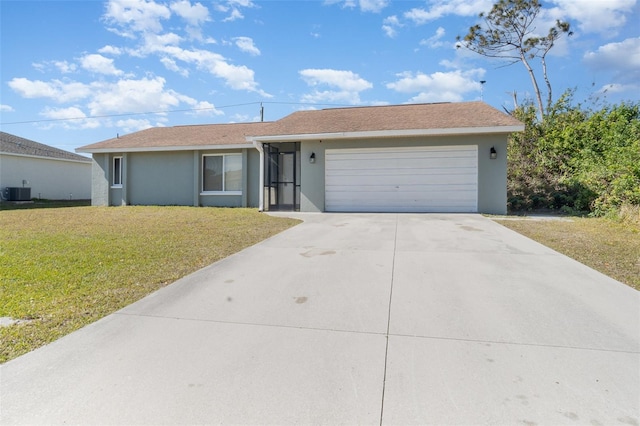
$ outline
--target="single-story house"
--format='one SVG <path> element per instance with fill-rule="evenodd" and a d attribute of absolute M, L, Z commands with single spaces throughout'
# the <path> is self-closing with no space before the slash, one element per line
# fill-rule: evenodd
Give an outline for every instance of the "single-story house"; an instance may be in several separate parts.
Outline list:
<path fill-rule="evenodd" d="M 93 205 L 173 205 L 255 207 L 265 211 L 288 210 L 311 212 L 473 212 L 501 214 L 506 212 L 507 162 L 507 139 L 512 132 L 524 131 L 524 125 L 514 118 L 482 102 L 463 102 L 340 108 L 299 111 L 274 122 L 199 125 L 153 128 L 82 147 L 77 151 L 93 154 L 92 201 Z"/>
<path fill-rule="evenodd" d="M 0 192 L 3 200 L 24 201 L 36 198 L 55 200 L 79 199 L 86 200 L 91 199 L 91 178 L 92 162 L 90 158 L 0 131 Z"/>

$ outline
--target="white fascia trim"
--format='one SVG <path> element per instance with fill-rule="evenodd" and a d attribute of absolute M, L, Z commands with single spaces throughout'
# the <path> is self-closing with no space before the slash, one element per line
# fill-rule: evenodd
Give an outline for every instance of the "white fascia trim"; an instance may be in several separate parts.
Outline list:
<path fill-rule="evenodd" d="M 258 142 L 295 141 L 324 139 L 322 140 L 341 139 L 372 138 L 406 137 L 417 136 L 434 136 L 455 135 L 478 134 L 507 134 L 524 131 L 524 125 L 518 125 L 516 126 L 505 126 L 483 127 L 430 129 L 418 129 L 396 130 L 349 132 L 327 133 L 286 135 L 279 135 L 251 137 L 247 137 L 247 141 Z"/>
<path fill-rule="evenodd" d="M 32 155 L 20 154 L 12 153 L 0 152 L 0 156 L 12 156 L 26 158 L 32 158 L 42 160 L 48 160 L 57 161 L 68 162 L 91 165 L 91 158 L 86 157 L 88 161 L 76 160 L 72 159 L 58 158 L 42 156 Z"/>
<path fill-rule="evenodd" d="M 113 153 L 136 152 L 160 152 L 173 151 L 216 150 L 243 149 L 254 147 L 253 143 L 247 143 L 245 144 L 208 145 L 180 146 L 149 147 L 111 148 L 85 149 L 76 149 L 76 152 L 93 153 Z"/>

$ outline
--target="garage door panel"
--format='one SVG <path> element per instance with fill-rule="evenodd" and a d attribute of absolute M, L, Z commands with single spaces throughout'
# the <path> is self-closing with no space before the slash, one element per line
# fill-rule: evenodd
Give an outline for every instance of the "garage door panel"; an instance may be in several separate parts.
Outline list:
<path fill-rule="evenodd" d="M 364 160 L 358 158 L 346 160 L 337 160 L 332 159 L 326 170 L 343 170 L 346 168 L 353 170 L 388 170 L 409 169 L 420 170 L 432 168 L 450 168 L 473 167 L 477 160 L 470 158 L 418 158 L 396 159 L 390 159 L 380 158 Z"/>
<path fill-rule="evenodd" d="M 327 178 L 332 178 L 346 176 L 391 176 L 414 175 L 424 175 L 428 176 L 433 175 L 459 175 L 474 176 L 477 172 L 473 169 L 452 168 L 450 167 L 445 168 L 437 167 L 438 168 L 422 169 L 384 169 L 372 170 L 367 173 L 366 170 L 355 170 L 351 169 L 345 170 L 332 170 L 330 174 L 327 174 Z"/>
<path fill-rule="evenodd" d="M 414 155 L 392 156 L 362 156 L 362 158 L 356 154 L 352 154 L 343 158 L 334 158 L 335 162 L 350 161 L 353 159 L 353 155 L 356 155 L 359 161 L 367 162 L 371 161 L 373 162 L 377 161 L 389 163 L 403 162 L 407 160 L 418 160 L 420 161 L 425 160 L 441 164 L 447 161 L 455 161 L 456 163 L 463 162 L 471 162 L 474 160 L 474 156 L 468 155 L 425 155 Z"/>
<path fill-rule="evenodd" d="M 439 191 L 435 190 L 429 191 L 406 191 L 402 192 L 394 191 L 362 191 L 355 194 L 351 192 L 336 192 L 332 200 L 345 202 L 351 200 L 361 203 L 365 203 L 369 200 L 379 204 L 381 200 L 398 201 L 406 200 L 408 202 L 416 202 L 421 201 L 423 204 L 437 200 L 445 201 L 449 200 L 454 201 L 465 201 L 470 202 L 469 198 L 473 195 L 475 191 L 470 189 L 460 189 L 462 190 L 452 192 L 450 191 Z M 372 192 L 381 194 L 377 197 L 371 195 Z"/>
<path fill-rule="evenodd" d="M 431 212 L 475 212 L 477 208 L 477 146 L 455 146 L 453 147 L 438 147 L 398 148 L 327 150 L 325 165 L 325 211 Z"/>
<path fill-rule="evenodd" d="M 423 185 L 428 186 L 440 186 L 470 184 L 469 180 L 474 178 L 469 174 L 456 174 L 444 173 L 442 174 L 421 175 L 415 174 L 409 174 L 395 175 L 392 182 L 382 183 L 383 186 L 396 187 Z M 375 176 L 369 175 L 341 175 L 343 176 L 332 176 L 327 178 L 325 182 L 326 186 L 360 189 L 358 188 L 373 185 L 380 185 L 379 179 L 375 179 Z M 346 176 L 350 177 L 348 185 L 342 183 Z M 437 175 L 437 179 L 433 178 Z"/>
<path fill-rule="evenodd" d="M 471 146 L 452 146 L 450 147 L 428 147 L 406 148 L 365 148 L 349 149 L 331 150 L 334 158 L 339 159 L 351 158 L 354 155 L 361 159 L 380 158 L 410 158 L 421 157 L 425 158 L 462 156 L 463 157 L 474 157 L 473 152 L 467 148 Z"/>
<path fill-rule="evenodd" d="M 435 186 L 423 185 L 408 187 L 400 189 L 382 185 L 370 185 L 370 186 L 350 188 L 351 189 L 335 188 L 330 188 L 335 198 L 341 197 L 341 194 L 346 194 L 345 197 L 355 197 L 358 193 L 367 192 L 381 192 L 381 197 L 385 194 L 395 193 L 400 194 L 404 194 L 417 197 L 421 195 L 425 197 L 431 194 L 442 194 L 443 198 L 450 195 L 451 197 L 460 192 L 471 193 L 475 193 L 476 189 L 474 185 L 458 185 L 454 187 L 443 189 Z"/>

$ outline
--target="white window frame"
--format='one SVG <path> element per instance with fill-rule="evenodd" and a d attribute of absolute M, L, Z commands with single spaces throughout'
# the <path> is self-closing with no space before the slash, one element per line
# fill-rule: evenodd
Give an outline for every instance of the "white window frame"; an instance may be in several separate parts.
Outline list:
<path fill-rule="evenodd" d="M 201 172 L 201 195 L 242 195 L 242 190 L 234 190 L 230 191 L 226 190 L 226 181 L 225 183 L 226 175 L 224 172 L 226 166 L 226 162 L 228 157 L 238 157 L 242 160 L 242 154 L 238 153 L 234 153 L 230 154 L 203 154 L 201 163 L 202 167 Z M 222 191 L 205 191 L 204 187 L 205 185 L 204 178 L 205 180 L 205 166 L 204 162 L 206 157 L 223 157 L 223 162 L 222 169 L 223 167 L 222 180 Z M 242 170 L 242 162 L 241 164 L 241 172 Z"/>
<path fill-rule="evenodd" d="M 111 176 L 112 183 L 111 188 L 122 188 L 123 184 L 122 182 L 123 156 L 114 156 L 112 160 L 112 178 Z M 117 160 L 119 163 L 119 167 L 116 174 L 116 164 Z"/>

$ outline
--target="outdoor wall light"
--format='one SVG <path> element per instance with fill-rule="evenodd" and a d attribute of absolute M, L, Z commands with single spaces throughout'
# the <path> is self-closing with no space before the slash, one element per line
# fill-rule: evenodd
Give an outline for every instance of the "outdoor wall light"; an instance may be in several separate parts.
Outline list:
<path fill-rule="evenodd" d="M 311 163 L 315 163 L 316 159 L 315 153 L 313 152 L 312 152 L 309 158 L 309 162 Z"/>
<path fill-rule="evenodd" d="M 495 148 L 493 147 L 491 147 L 490 152 L 490 159 L 496 159 L 497 157 L 497 152 Z"/>

